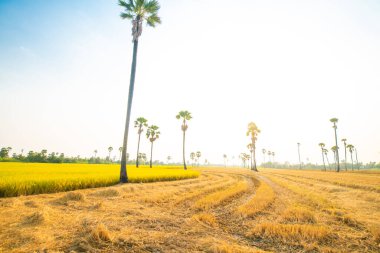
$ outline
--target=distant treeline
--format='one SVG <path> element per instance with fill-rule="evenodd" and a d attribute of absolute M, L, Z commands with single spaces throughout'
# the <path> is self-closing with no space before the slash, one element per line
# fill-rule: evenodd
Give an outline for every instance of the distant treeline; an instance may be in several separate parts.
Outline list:
<path fill-rule="evenodd" d="M 289 162 L 281 163 L 276 163 L 268 162 L 266 163 L 262 163 L 261 166 L 267 168 L 271 168 L 292 169 L 300 169 L 300 165 L 298 164 L 290 164 Z M 370 162 L 366 164 L 361 163 L 355 164 L 352 166 L 350 165 L 352 164 L 347 162 L 347 170 L 351 171 L 353 166 L 353 170 L 358 170 L 358 169 L 362 170 L 369 169 L 377 168 L 380 169 L 380 163 L 372 162 Z M 301 168 L 302 169 L 303 169 L 325 170 L 324 165 L 308 163 L 306 164 L 302 163 Z M 326 169 L 327 171 L 332 170 L 330 171 L 335 171 L 336 165 L 337 164 L 333 163 L 328 166 L 329 165 L 326 165 Z M 344 171 L 346 170 L 346 166 L 343 160 L 341 163 L 341 170 Z"/>
<path fill-rule="evenodd" d="M 96 157 L 94 156 L 90 158 L 83 158 L 79 156 L 73 157 L 68 157 L 64 155 L 64 153 L 55 152 L 47 153 L 49 152 L 45 149 L 40 152 L 30 151 L 24 155 L 22 150 L 20 154 L 13 153 L 11 156 L 12 147 L 3 147 L 0 151 L 0 162 L 19 162 L 42 163 L 79 163 L 102 164 L 106 164 L 119 163 L 121 160 L 111 159 L 108 155 L 106 158 Z M 142 164 L 145 164 L 147 161 L 145 154 L 141 154 L 140 157 Z M 128 164 L 135 164 L 136 160 L 128 160 Z M 165 164 L 162 162 L 157 160 L 152 163 L 157 164 Z"/>

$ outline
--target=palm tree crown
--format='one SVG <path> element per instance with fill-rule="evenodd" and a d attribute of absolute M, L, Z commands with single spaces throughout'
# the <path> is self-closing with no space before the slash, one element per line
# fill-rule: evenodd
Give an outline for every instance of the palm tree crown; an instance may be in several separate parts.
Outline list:
<path fill-rule="evenodd" d="M 155 140 L 159 138 L 160 132 L 159 130 L 158 132 L 159 127 L 154 125 L 152 125 L 148 127 L 146 133 L 146 137 L 149 138 L 150 142 L 154 142 Z"/>
<path fill-rule="evenodd" d="M 148 120 L 142 117 L 140 117 L 136 119 L 134 123 L 135 124 L 134 127 L 137 128 L 138 128 L 138 134 L 141 134 L 143 132 L 143 128 L 148 126 L 147 122 Z"/>
<path fill-rule="evenodd" d="M 182 119 L 183 121 L 183 123 L 181 127 L 182 131 L 186 131 L 188 127 L 186 123 L 186 121 L 190 121 L 188 120 L 192 119 L 191 113 L 187 111 L 180 111 L 176 116 L 177 119 Z"/>
<path fill-rule="evenodd" d="M 133 41 L 137 41 L 142 32 L 142 21 L 146 21 L 147 25 L 152 26 L 150 27 L 155 27 L 156 25 L 161 23 L 161 18 L 157 15 L 160 8 L 158 1 L 154 0 L 130 0 L 126 1 L 122 0 L 119 0 L 119 5 L 125 8 L 124 12 L 120 13 L 121 18 L 126 19 L 132 20 L 133 27 L 132 29 Z"/>

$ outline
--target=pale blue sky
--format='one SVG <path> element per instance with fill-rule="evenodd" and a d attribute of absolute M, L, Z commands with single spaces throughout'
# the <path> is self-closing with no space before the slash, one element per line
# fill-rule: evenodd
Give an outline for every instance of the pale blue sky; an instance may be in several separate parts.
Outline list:
<path fill-rule="evenodd" d="M 338 139 L 345 138 L 358 148 L 359 159 L 367 161 L 380 161 L 380 125 L 379 110 L 380 58 L 380 1 L 369 1 L 265 1 L 167 0 L 161 2 L 160 15 L 164 23 L 155 29 L 145 27 L 140 42 L 132 119 L 142 115 L 161 128 L 162 135 L 155 145 L 154 158 L 163 160 L 170 154 L 177 161 L 181 161 L 181 140 L 180 124 L 174 117 L 179 110 L 186 109 L 193 113 L 194 119 L 189 123 L 187 152 L 200 150 L 211 162 L 222 162 L 223 153 L 237 157 L 239 153 L 245 151 L 248 140 L 245 136 L 246 125 L 253 120 L 262 131 L 258 139 L 258 149 L 265 148 L 276 152 L 276 160 L 297 162 L 297 142 L 302 142 L 302 158 L 321 163 L 318 142 L 325 142 L 329 148 L 333 145 L 333 133 L 329 118 L 338 117 Z M 121 20 L 118 16 L 121 10 L 116 1 L 73 0 L 69 1 L 2 1 L 0 5 L 0 146 L 12 146 L 18 153 L 20 149 L 57 151 L 72 155 L 90 156 L 95 148 L 105 157 L 109 145 L 116 149 L 122 142 L 128 91 L 132 47 L 129 22 Z M 132 128 L 128 152 L 134 157 L 136 151 L 137 135 Z M 141 151 L 149 153 L 149 144 L 144 138 Z"/>

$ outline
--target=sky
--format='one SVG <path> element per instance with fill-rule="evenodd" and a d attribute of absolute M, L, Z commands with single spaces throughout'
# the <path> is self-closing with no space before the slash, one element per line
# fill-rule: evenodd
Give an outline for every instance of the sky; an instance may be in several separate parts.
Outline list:
<path fill-rule="evenodd" d="M 272 0 L 268 1 L 240 0 L 236 1 L 216 0 L 161 0 L 159 13 L 163 23 L 155 28 L 144 26 L 139 42 L 136 78 L 131 119 L 146 117 L 149 123 L 160 127 L 161 135 L 154 145 L 153 159 L 165 160 L 169 155 L 176 161 L 181 161 L 182 147 L 181 122 L 174 117 L 181 110 L 189 110 L 194 117 L 188 124 L 186 146 L 187 160 L 190 152 L 202 151 L 202 160 L 207 159 L 212 163 L 223 163 L 223 154 L 227 154 L 230 164 L 236 163 L 240 153 L 248 151 L 246 147 L 249 142 L 246 132 L 248 123 L 254 121 L 261 131 L 257 141 L 257 159 L 260 164 L 263 159 L 261 149 L 275 151 L 275 161 L 298 163 L 297 142 L 301 143 L 301 160 L 322 164 L 319 143 L 324 142 L 329 149 L 334 145 L 334 132 L 329 118 L 338 117 L 338 140 L 345 138 L 357 148 L 359 161 L 380 161 L 380 119 L 379 115 L 380 65 L 380 1 L 376 0 Z M 126 114 L 132 52 L 131 22 L 118 17 L 122 9 L 114 0 L 58 0 L 54 1 L 36 0 L 0 0 L 0 147 L 12 147 L 14 152 L 46 149 L 51 152 L 62 152 L 69 156 L 91 157 L 96 148 L 99 155 L 105 157 L 109 146 L 117 150 L 122 144 Z M 128 145 L 128 152 L 132 158 L 136 156 L 137 142 L 137 131 L 131 123 Z M 144 137 L 141 142 L 141 151 L 150 154 L 150 142 Z M 112 154 L 118 158 L 117 151 Z"/>

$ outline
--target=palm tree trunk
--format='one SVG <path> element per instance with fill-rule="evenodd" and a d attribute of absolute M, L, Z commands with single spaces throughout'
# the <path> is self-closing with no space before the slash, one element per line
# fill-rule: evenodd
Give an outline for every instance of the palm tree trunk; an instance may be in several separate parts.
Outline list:
<path fill-rule="evenodd" d="M 251 167 L 250 165 L 252 171 L 253 169 L 253 149 L 251 152 Z"/>
<path fill-rule="evenodd" d="M 326 155 L 326 159 L 328 163 L 329 171 L 331 171 L 331 167 L 327 154 L 324 155 Z"/>
<path fill-rule="evenodd" d="M 336 148 L 336 156 L 337 168 L 337 172 L 340 172 L 340 168 L 339 157 L 339 150 L 337 142 L 337 133 L 336 131 L 337 127 L 335 127 L 334 130 L 335 130 L 335 134 Z"/>
<path fill-rule="evenodd" d="M 109 161 L 111 161 L 111 157 L 110 156 L 111 152 L 109 152 Z"/>
<path fill-rule="evenodd" d="M 298 149 L 299 163 L 299 169 L 301 169 L 301 164 L 300 151 L 299 146 L 298 144 Z"/>
<path fill-rule="evenodd" d="M 345 152 L 345 169 L 347 172 L 347 154 L 346 149 L 347 151 L 346 144 L 344 144 Z"/>
<path fill-rule="evenodd" d="M 322 155 L 324 168 L 324 171 L 326 171 L 326 167 L 324 158 L 324 154 L 322 150 Z"/>
<path fill-rule="evenodd" d="M 188 170 L 187 169 L 185 158 L 185 131 L 183 131 L 183 156 L 184 170 Z"/>
<path fill-rule="evenodd" d="M 357 168 L 359 171 L 359 167 L 357 155 L 357 150 L 355 147 L 355 152 L 356 160 Z"/>
<path fill-rule="evenodd" d="M 352 166 L 352 172 L 354 169 L 353 164 L 353 160 L 352 153 L 351 151 L 351 163 L 352 161 L 351 166 L 352 164 L 351 168 Z"/>
<path fill-rule="evenodd" d="M 130 83 L 129 90 L 128 103 L 126 121 L 124 134 L 123 145 L 121 164 L 120 173 L 120 182 L 122 183 L 126 183 L 128 182 L 128 178 L 126 164 L 126 157 L 127 149 L 128 137 L 130 120 L 132 103 L 134 87 L 136 69 L 137 57 L 138 44 L 138 40 L 134 40 L 133 55 L 131 70 Z"/>
<path fill-rule="evenodd" d="M 257 172 L 258 170 L 257 169 L 256 162 L 255 151 L 255 147 L 254 145 L 253 152 L 253 156 L 254 170 L 255 171 Z"/>
<path fill-rule="evenodd" d="M 137 152 L 136 163 L 136 167 L 139 168 L 139 149 L 140 141 L 141 133 L 139 133 L 138 143 Z"/>
<path fill-rule="evenodd" d="M 151 151 L 150 164 L 150 168 L 152 168 L 152 156 L 153 146 L 153 142 L 151 142 Z"/>

